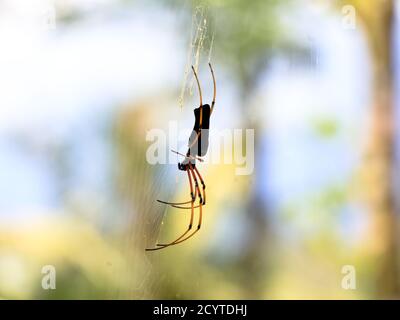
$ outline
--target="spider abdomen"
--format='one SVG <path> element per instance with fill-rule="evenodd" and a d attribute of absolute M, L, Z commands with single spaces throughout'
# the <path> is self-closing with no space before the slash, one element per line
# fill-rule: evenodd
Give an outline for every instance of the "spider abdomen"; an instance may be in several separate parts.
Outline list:
<path fill-rule="evenodd" d="M 209 129 L 211 110 L 209 105 L 205 104 L 195 109 L 194 108 L 195 122 L 192 132 L 189 138 L 189 147 L 190 155 L 194 156 L 198 156 L 200 157 L 205 156 L 208 150 L 209 142 Z"/>

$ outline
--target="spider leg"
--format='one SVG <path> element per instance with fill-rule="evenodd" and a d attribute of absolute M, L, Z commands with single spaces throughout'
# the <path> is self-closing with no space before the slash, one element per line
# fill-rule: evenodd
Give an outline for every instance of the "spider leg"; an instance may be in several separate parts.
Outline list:
<path fill-rule="evenodd" d="M 203 203 L 203 198 L 199 188 L 198 179 L 197 181 L 196 175 L 194 171 L 195 166 L 194 168 L 190 163 L 189 165 L 189 169 L 191 172 L 195 185 L 196 194 L 198 194 L 200 201 L 198 202 Z"/>
<path fill-rule="evenodd" d="M 187 207 L 178 205 L 172 205 L 170 206 L 175 208 L 182 209 L 191 209 L 191 207 Z M 200 205 L 197 205 L 193 207 L 195 209 L 200 207 Z"/>
<path fill-rule="evenodd" d="M 192 200 L 187 201 L 183 202 L 178 202 L 176 203 L 172 202 L 168 202 L 161 200 L 157 200 L 157 202 L 164 204 L 170 205 L 174 206 L 172 205 L 180 205 L 187 204 L 192 202 Z"/>
<path fill-rule="evenodd" d="M 180 155 L 186 158 L 188 158 L 192 160 L 196 160 L 202 162 L 204 162 L 204 159 L 200 158 L 201 157 L 195 156 L 185 155 L 181 153 L 174 150 L 172 150 L 170 151 L 176 154 Z"/>
<path fill-rule="evenodd" d="M 194 211 L 194 200 L 191 205 L 191 218 L 190 223 L 187 230 L 180 236 L 178 238 L 171 242 L 166 244 L 157 244 L 157 245 L 161 250 L 161 248 L 165 248 L 169 246 L 174 245 L 177 243 L 183 238 L 191 231 L 193 225 Z M 197 182 L 196 182 L 195 186 L 196 190 L 196 193 L 198 193 L 200 198 L 201 199 L 200 190 L 199 190 Z M 195 179 L 196 179 L 192 169 L 188 169 L 188 170 L 193 177 Z M 190 166 L 189 166 L 190 168 L 192 167 Z M 200 201 L 201 204 L 201 200 Z"/>
<path fill-rule="evenodd" d="M 202 93 L 200 84 L 197 73 L 192 64 L 192 70 L 196 79 L 197 84 L 199 92 L 200 103 L 199 105 L 200 111 L 199 128 L 200 128 L 198 133 L 197 133 L 196 137 L 193 142 L 193 143 L 189 145 L 189 149 L 196 143 L 201 134 L 202 122 L 203 116 L 203 112 L 202 105 L 203 107 L 202 97 Z"/>
<path fill-rule="evenodd" d="M 193 236 L 200 230 L 202 223 L 202 205 L 200 202 L 199 209 L 199 220 L 198 225 L 196 230 L 184 238 L 175 240 L 173 243 L 166 245 L 162 244 L 158 244 L 156 245 L 161 247 L 159 248 L 165 248 L 171 245 L 176 245 L 183 242 L 187 240 Z"/>
<path fill-rule="evenodd" d="M 192 199 L 191 204 L 191 215 L 189 225 L 187 230 L 179 237 L 174 241 L 168 244 L 160 246 L 157 244 L 159 247 L 153 248 L 149 248 L 145 250 L 147 251 L 153 251 L 162 249 L 174 244 L 176 240 L 177 241 L 178 241 L 184 237 L 185 237 L 186 234 L 189 233 L 192 228 L 194 216 L 194 208 L 195 194 L 193 194 L 193 187 L 191 177 L 192 173 L 194 177 L 194 175 L 189 169 L 187 170 L 190 187 L 190 190 Z M 196 189 L 196 195 L 197 193 L 198 189 L 197 191 Z"/>
<path fill-rule="evenodd" d="M 216 97 L 216 81 L 213 69 L 211 63 L 209 63 L 209 67 L 212 75 L 213 81 L 213 90 L 214 88 L 213 95 L 213 99 L 212 101 L 210 114 L 212 114 L 214 108 Z"/>
<path fill-rule="evenodd" d="M 191 230 L 189 229 L 181 236 L 174 241 L 170 243 L 166 244 L 157 244 L 158 247 L 159 245 L 162 249 L 168 246 L 175 245 L 184 241 L 190 238 L 200 230 L 202 222 L 202 204 L 203 202 L 200 190 L 197 181 L 196 176 L 193 170 L 191 165 L 189 165 L 190 169 L 189 169 L 191 172 L 195 181 L 195 187 L 198 191 L 199 195 L 199 219 L 197 229 L 186 237 L 184 236 Z M 191 207 L 192 211 L 192 218 L 193 216 L 193 202 Z"/>
<path fill-rule="evenodd" d="M 193 187 L 191 177 L 189 171 L 187 171 L 190 188 L 190 192 L 191 200 L 183 202 L 169 202 L 161 200 L 157 200 L 158 202 L 169 205 L 179 205 L 188 204 L 195 201 L 197 194 L 197 189 L 195 195 L 193 192 Z"/>
<path fill-rule="evenodd" d="M 200 104 L 198 105 L 202 106 L 203 102 L 202 104 L 202 93 L 200 84 L 197 73 L 193 65 L 191 67 L 193 72 L 196 79 L 197 84 L 199 92 L 199 93 Z"/>
<path fill-rule="evenodd" d="M 193 168 L 199 178 L 202 185 L 203 193 L 203 203 L 201 204 L 205 205 L 206 203 L 206 192 L 205 190 L 206 186 L 203 179 L 201 175 L 196 167 Z"/>
<path fill-rule="evenodd" d="M 202 205 L 205 205 L 206 203 L 206 192 L 205 190 L 206 186 L 202 177 L 196 167 L 193 167 L 193 168 L 201 182 L 202 186 L 203 194 L 203 198 Z M 183 209 L 191 209 L 191 207 L 183 206 L 182 206 L 178 204 L 171 204 L 171 206 L 176 208 Z M 195 208 L 199 208 L 200 207 L 200 203 L 199 205 L 193 207 Z M 197 183 L 197 181 L 195 178 L 195 183 Z M 197 194 L 197 189 L 196 191 L 196 196 Z M 192 171 L 194 174 L 193 170 Z M 201 196 L 200 197 L 201 199 Z"/>

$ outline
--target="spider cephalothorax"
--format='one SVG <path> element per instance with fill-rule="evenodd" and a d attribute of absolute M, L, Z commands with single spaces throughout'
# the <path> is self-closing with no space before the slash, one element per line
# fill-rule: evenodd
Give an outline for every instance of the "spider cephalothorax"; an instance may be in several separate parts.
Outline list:
<path fill-rule="evenodd" d="M 202 103 L 202 94 L 200 85 L 197 74 L 193 66 L 192 69 L 195 76 L 199 91 L 200 103 L 199 107 L 194 109 L 195 121 L 192 133 L 189 138 L 187 155 L 185 155 L 175 151 L 172 151 L 186 158 L 180 163 L 178 163 L 178 169 L 187 172 L 190 190 L 190 201 L 176 202 L 176 203 L 157 200 L 158 202 L 169 205 L 176 208 L 191 210 L 191 215 L 189 225 L 186 231 L 174 241 L 166 244 L 157 244 L 157 248 L 150 248 L 145 250 L 150 251 L 159 250 L 169 246 L 178 244 L 190 238 L 200 229 L 202 222 L 202 208 L 206 203 L 205 183 L 196 166 L 196 160 L 202 162 L 201 157 L 205 156 L 207 152 L 209 143 L 209 130 L 210 118 L 215 104 L 216 92 L 216 83 L 214 73 L 210 62 L 209 65 L 213 80 L 214 90 L 213 99 L 211 105 L 205 104 Z M 199 218 L 197 227 L 194 231 L 190 233 L 192 229 L 194 217 L 194 209 L 199 208 Z M 198 197 L 199 201 L 195 207 L 195 202 Z M 202 186 L 202 188 L 199 187 L 199 179 Z"/>

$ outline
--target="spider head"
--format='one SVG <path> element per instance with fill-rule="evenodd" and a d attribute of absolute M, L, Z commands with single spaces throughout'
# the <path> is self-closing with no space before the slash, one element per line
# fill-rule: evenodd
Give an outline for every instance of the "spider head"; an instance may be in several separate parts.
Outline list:
<path fill-rule="evenodd" d="M 187 164 L 179 163 L 178 164 L 178 169 L 182 171 L 187 171 L 188 167 L 188 166 Z"/>
<path fill-rule="evenodd" d="M 190 160 L 186 158 L 183 162 L 179 163 L 178 164 L 178 169 L 182 171 L 187 171 L 189 168 L 189 161 L 191 166 L 193 169 L 195 166 L 195 162 L 194 160 Z"/>

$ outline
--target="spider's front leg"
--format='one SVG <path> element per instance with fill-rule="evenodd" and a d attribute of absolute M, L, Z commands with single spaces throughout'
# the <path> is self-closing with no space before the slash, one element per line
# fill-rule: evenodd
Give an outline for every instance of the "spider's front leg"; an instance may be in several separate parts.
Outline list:
<path fill-rule="evenodd" d="M 205 205 L 206 203 L 206 192 L 205 190 L 206 186 L 203 179 L 198 170 L 195 166 L 194 169 L 196 173 L 199 178 L 202 185 L 203 195 L 203 203 L 201 204 Z"/>
<path fill-rule="evenodd" d="M 172 242 L 171 242 L 167 244 L 156 244 L 161 248 L 165 248 L 169 246 L 178 244 L 184 241 L 185 241 L 193 236 L 200 230 L 202 223 L 202 207 L 203 201 L 194 170 L 194 169 L 190 163 L 189 164 L 189 169 L 188 169 L 191 173 L 195 182 L 196 193 L 198 193 L 200 201 L 199 202 L 199 216 L 198 225 L 196 230 L 190 234 L 186 236 L 187 233 L 191 230 L 192 226 L 192 224 L 190 224 L 188 230 L 178 238 Z M 194 211 L 193 202 L 191 206 L 191 218 L 193 218 Z"/>
<path fill-rule="evenodd" d="M 171 206 L 179 208 L 179 205 L 190 204 L 190 203 L 195 201 L 197 197 L 198 193 L 197 192 L 193 193 L 193 189 L 192 182 L 189 171 L 189 167 L 188 164 L 180 163 L 178 163 L 178 169 L 182 171 L 186 171 L 188 173 L 188 177 L 191 193 L 190 191 L 190 196 L 191 200 L 186 201 L 182 202 L 170 202 L 157 199 L 157 202 L 164 204 L 171 205 Z M 189 207 L 183 207 L 186 208 L 191 208 Z M 193 167 L 195 167 L 194 164 Z"/>
<path fill-rule="evenodd" d="M 149 248 L 145 250 L 147 251 L 153 251 L 162 249 L 174 244 L 188 234 L 192 228 L 194 217 L 194 204 L 196 196 L 199 192 L 199 188 L 197 186 L 195 193 L 193 192 L 192 175 L 194 176 L 193 172 L 192 171 L 188 169 L 187 171 L 190 188 L 190 192 L 192 200 L 190 201 L 191 203 L 191 215 L 189 224 L 188 228 L 182 235 L 172 242 L 168 244 L 162 244 L 164 245 L 157 244 L 158 247 L 154 248 Z"/>
<path fill-rule="evenodd" d="M 202 205 L 204 206 L 206 203 L 206 192 L 205 190 L 206 186 L 204 181 L 202 177 L 199 172 L 195 166 L 193 166 L 192 173 L 194 175 L 195 185 L 199 186 L 197 180 L 195 176 L 195 171 L 196 173 L 198 178 L 199 178 L 202 185 L 202 193 L 200 193 L 200 189 L 196 190 L 196 197 L 197 199 L 197 194 L 199 194 L 200 201 L 199 205 L 194 206 L 194 208 L 199 208 L 201 204 Z M 177 204 L 170 204 L 172 207 L 182 209 L 191 209 L 191 206 L 184 206 Z"/>

